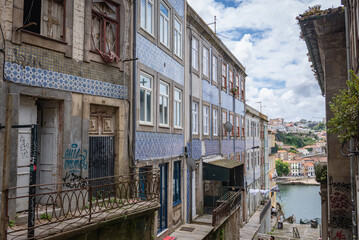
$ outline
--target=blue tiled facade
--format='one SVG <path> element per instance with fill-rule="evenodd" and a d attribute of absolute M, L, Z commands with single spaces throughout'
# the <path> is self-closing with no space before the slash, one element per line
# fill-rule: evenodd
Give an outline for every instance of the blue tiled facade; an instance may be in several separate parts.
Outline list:
<path fill-rule="evenodd" d="M 148 132 L 136 132 L 136 158 L 139 160 L 144 160 L 153 158 L 168 157 L 179 156 L 184 154 L 183 141 L 183 135 L 177 134 L 156 133 Z"/>
<path fill-rule="evenodd" d="M 206 80 L 202 80 L 203 98 L 203 100 L 212 104 L 219 106 L 219 89 L 215 86 L 211 84 Z"/>
<path fill-rule="evenodd" d="M 202 141 L 198 139 L 193 139 L 193 144 L 192 144 L 193 149 L 193 153 L 192 155 L 191 145 L 189 141 L 187 144 L 188 150 L 189 148 L 188 155 L 190 156 L 194 159 L 197 160 L 201 158 L 202 156 Z"/>
<path fill-rule="evenodd" d="M 233 111 L 233 96 L 222 91 L 221 98 L 221 104 L 222 108 L 226 108 L 225 109 Z"/>
<path fill-rule="evenodd" d="M 205 155 L 208 156 L 212 155 L 216 155 L 220 154 L 219 145 L 219 141 L 217 140 L 207 140 L 203 141 L 205 142 Z"/>

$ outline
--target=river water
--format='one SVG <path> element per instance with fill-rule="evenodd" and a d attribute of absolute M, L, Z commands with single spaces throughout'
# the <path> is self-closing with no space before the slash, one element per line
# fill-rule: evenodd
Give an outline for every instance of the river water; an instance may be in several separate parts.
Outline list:
<path fill-rule="evenodd" d="M 280 190 L 280 194 L 279 194 L 277 192 L 277 201 L 281 204 L 284 211 L 285 217 L 288 217 L 294 214 L 298 224 L 300 219 L 308 219 L 308 220 L 316 218 L 321 218 L 321 202 L 319 193 L 320 191 L 320 186 L 314 185 L 278 185 Z M 280 200 L 279 195 L 282 196 Z"/>

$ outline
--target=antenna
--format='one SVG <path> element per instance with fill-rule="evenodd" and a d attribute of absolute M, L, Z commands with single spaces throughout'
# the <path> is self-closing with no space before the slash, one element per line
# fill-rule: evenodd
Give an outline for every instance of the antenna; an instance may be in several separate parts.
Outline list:
<path fill-rule="evenodd" d="M 206 24 L 209 25 L 210 25 L 214 24 L 214 31 L 216 35 L 216 16 L 214 16 L 214 22 Z"/>

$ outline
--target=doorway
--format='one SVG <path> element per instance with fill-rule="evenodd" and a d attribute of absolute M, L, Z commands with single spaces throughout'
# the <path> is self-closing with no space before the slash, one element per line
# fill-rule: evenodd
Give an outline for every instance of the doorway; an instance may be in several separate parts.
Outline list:
<path fill-rule="evenodd" d="M 168 165 L 166 162 L 165 164 L 161 164 L 159 165 L 160 171 L 160 204 L 161 204 L 160 208 L 158 212 L 158 233 L 162 232 L 163 231 L 167 228 L 167 197 L 168 169 Z"/>

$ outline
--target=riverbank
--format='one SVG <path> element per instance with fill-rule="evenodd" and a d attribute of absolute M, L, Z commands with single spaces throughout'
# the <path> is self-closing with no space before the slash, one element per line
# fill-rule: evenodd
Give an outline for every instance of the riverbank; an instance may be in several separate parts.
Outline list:
<path fill-rule="evenodd" d="M 300 178 L 286 177 L 279 177 L 281 178 L 277 178 L 276 183 L 280 185 L 321 185 L 314 179 L 316 178 L 310 178 L 304 177 Z"/>

